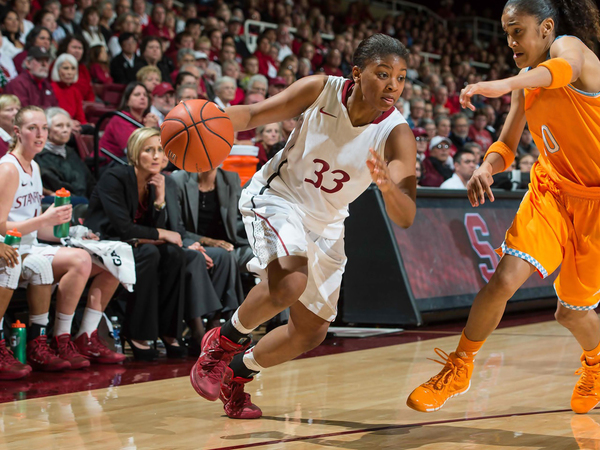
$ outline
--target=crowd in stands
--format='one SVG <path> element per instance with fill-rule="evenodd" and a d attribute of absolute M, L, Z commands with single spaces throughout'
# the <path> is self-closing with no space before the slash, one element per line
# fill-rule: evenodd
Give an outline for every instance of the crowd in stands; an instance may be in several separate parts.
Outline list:
<path fill-rule="evenodd" d="M 21 114 L 18 124 L 14 117 L 28 105 L 44 109 L 47 126 L 39 136 L 44 142 L 39 151 L 27 150 L 39 166 L 44 195 L 51 201 L 54 192 L 63 186 L 72 192 L 74 202 L 90 205 L 82 222 L 102 238 L 121 240 L 133 244 L 138 282 L 133 293 L 117 291 L 116 296 L 124 306 L 124 333 L 137 359 L 156 359 L 157 351 L 148 341 L 162 340 L 170 357 L 181 357 L 185 351 L 179 346 L 184 322 L 192 333 L 190 348 L 197 352 L 206 326 L 213 327 L 243 300 L 241 277 L 251 253 L 237 216 L 237 199 L 241 189 L 238 175 L 220 169 L 200 175 L 173 171 L 160 148 L 158 127 L 177 102 L 199 98 L 210 100 L 222 107 L 259 102 L 286 89 L 298 79 L 313 74 L 348 76 L 352 69 L 352 54 L 362 39 L 379 31 L 396 37 L 410 49 L 407 78 L 402 96 L 395 107 L 403 114 L 417 139 L 417 173 L 420 186 L 462 189 L 493 141 L 499 136 L 510 106 L 510 96 L 494 99 L 473 98 L 477 111 L 460 109 L 459 92 L 468 83 L 501 78 L 515 74 L 508 48 L 495 38 L 484 44 L 475 41 L 471 31 L 444 25 L 427 13 L 401 12 L 395 16 L 374 17 L 365 3 L 353 2 L 344 10 L 340 0 L 283 2 L 271 0 L 249 0 L 242 4 L 208 0 L 176 7 L 171 0 L 151 4 L 140 0 L 14 0 L 0 5 L 0 158 L 21 142 L 13 127 L 40 117 L 37 110 Z M 298 120 L 292 119 L 236 134 L 236 143 L 258 146 L 258 168 L 283 147 Z M 101 125 L 99 146 L 110 155 L 101 157 L 101 173 L 91 174 L 86 136 L 94 134 L 99 115 L 112 110 L 121 112 Z M 528 130 L 524 130 L 514 168 L 528 172 L 539 154 Z M 245 41 L 243 23 L 248 19 L 276 24 L 274 28 L 254 29 L 256 48 Z M 64 314 L 71 314 L 71 303 Z"/>

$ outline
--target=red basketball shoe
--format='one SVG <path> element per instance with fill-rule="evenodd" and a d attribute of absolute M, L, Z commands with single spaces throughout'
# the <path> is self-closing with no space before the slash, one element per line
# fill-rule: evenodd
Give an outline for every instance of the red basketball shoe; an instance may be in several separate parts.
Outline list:
<path fill-rule="evenodd" d="M 23 364 L 14 358 L 12 351 L 6 347 L 6 343 L 3 338 L 0 342 L 0 380 L 13 380 L 25 377 L 30 373 L 32 369 L 29 365 Z"/>
<path fill-rule="evenodd" d="M 103 364 L 116 364 L 124 361 L 127 357 L 123 354 L 114 352 L 108 348 L 98 335 L 97 330 L 94 330 L 89 338 L 87 333 L 83 333 L 73 341 L 75 347 L 80 354 L 92 362 Z"/>
<path fill-rule="evenodd" d="M 54 337 L 52 340 L 52 346 L 60 358 L 70 363 L 71 369 L 82 369 L 90 366 L 90 361 L 80 354 L 76 349 L 71 339 L 71 334 L 65 333 Z"/>
<path fill-rule="evenodd" d="M 220 334 L 221 328 L 213 328 L 205 334 L 202 340 L 202 351 L 190 374 L 191 384 L 199 395 L 210 401 L 214 401 L 218 399 L 224 374 L 234 355 L 242 352 L 248 347 L 250 342 L 246 344 L 237 344 Z"/>
<path fill-rule="evenodd" d="M 262 412 L 260 408 L 251 402 L 251 398 L 250 394 L 244 392 L 244 385 L 252 380 L 252 378 L 248 378 L 235 377 L 231 368 L 227 367 L 225 373 L 221 387 L 219 397 L 224 404 L 224 408 L 225 412 L 229 418 L 240 419 L 256 419 L 262 417 Z"/>
<path fill-rule="evenodd" d="M 27 360 L 33 369 L 44 371 L 58 371 L 71 368 L 69 361 L 62 359 L 47 345 L 47 335 L 40 335 L 28 342 L 26 352 L 27 356 Z"/>

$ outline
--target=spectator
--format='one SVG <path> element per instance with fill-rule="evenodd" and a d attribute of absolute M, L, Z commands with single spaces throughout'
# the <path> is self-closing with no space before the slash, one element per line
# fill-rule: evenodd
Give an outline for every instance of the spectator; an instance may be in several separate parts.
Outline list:
<path fill-rule="evenodd" d="M 445 189 L 466 189 L 466 186 L 477 166 L 475 154 L 468 150 L 464 150 L 456 153 L 454 160 L 454 174 L 440 185 L 440 188 Z"/>
<path fill-rule="evenodd" d="M 144 66 L 137 72 L 136 76 L 136 80 L 144 85 L 149 93 L 152 93 L 157 86 L 162 83 L 162 76 L 160 71 L 157 67 L 153 66 Z"/>
<path fill-rule="evenodd" d="M 410 128 L 421 127 L 421 122 L 423 118 L 424 113 L 425 103 L 422 99 L 417 98 L 413 98 L 410 103 L 410 115 L 407 120 L 407 122 Z"/>
<path fill-rule="evenodd" d="M 258 37 L 257 44 L 257 48 L 254 54 L 258 60 L 258 73 L 262 75 L 267 77 L 272 78 L 276 77 L 277 73 L 277 64 L 270 54 L 269 55 L 271 44 L 267 35 L 264 34 Z"/>
<path fill-rule="evenodd" d="M 243 68 L 243 72 L 241 80 L 241 84 L 243 88 L 247 89 L 247 84 L 250 78 L 258 74 L 258 70 L 259 68 L 258 63 L 258 59 L 255 55 L 251 55 L 243 60 L 242 64 Z"/>
<path fill-rule="evenodd" d="M 437 135 L 437 128 L 434 121 L 430 119 L 423 119 L 421 123 L 422 123 L 424 129 L 426 130 L 428 139 L 431 139 Z"/>
<path fill-rule="evenodd" d="M 439 105 L 445 108 L 447 110 L 446 114 L 453 115 L 459 112 L 455 105 L 450 101 L 448 94 L 448 88 L 443 85 L 439 85 L 434 89 L 435 94 L 432 102 L 434 106 Z"/>
<path fill-rule="evenodd" d="M 214 100 L 215 95 L 214 93 L 214 89 L 211 82 L 206 78 L 205 74 L 202 74 L 201 69 L 195 65 L 186 65 L 181 68 L 183 72 L 186 72 L 194 77 L 195 82 L 198 86 L 198 94 L 199 98 L 204 98 L 210 100 Z M 185 83 L 190 82 L 186 80 Z"/>
<path fill-rule="evenodd" d="M 248 49 L 244 40 L 243 40 L 241 35 L 243 20 L 236 16 L 232 16 L 228 23 L 228 29 L 229 33 L 233 36 L 234 42 L 236 49 L 236 53 L 242 57 L 240 58 L 246 58 L 250 56 L 250 53 Z"/>
<path fill-rule="evenodd" d="M 29 51 L 24 63 L 26 70 L 6 85 L 4 92 L 7 94 L 12 94 L 18 97 L 23 107 L 31 105 L 41 106 L 45 108 L 53 106 L 57 106 L 58 102 L 53 92 L 51 84 L 48 80 L 50 54 L 44 47 L 32 47 Z"/>
<path fill-rule="evenodd" d="M 416 165 L 415 172 L 417 184 L 418 187 L 421 186 L 422 172 L 422 162 L 418 159 L 416 159 Z"/>
<path fill-rule="evenodd" d="M 135 35 L 132 33 L 124 32 L 119 37 L 119 45 L 121 46 L 122 52 L 113 58 L 110 64 L 110 70 L 112 78 L 120 83 L 126 84 L 136 81 L 136 75 L 139 70 L 146 65 L 143 59 L 136 55 L 137 47 L 137 41 Z"/>
<path fill-rule="evenodd" d="M 175 106 L 174 95 L 175 89 L 168 83 L 162 82 L 153 89 L 152 94 L 152 105 L 150 111 L 153 114 L 158 118 L 158 126 L 162 125 L 165 117 Z"/>
<path fill-rule="evenodd" d="M 450 134 L 451 128 L 451 124 L 450 120 L 447 116 L 439 115 L 435 120 L 435 122 L 437 130 L 437 135 L 439 136 L 448 137 Z"/>
<path fill-rule="evenodd" d="M 131 12 L 131 4 L 130 0 L 117 0 L 115 3 L 115 14 L 117 18 L 122 16 L 123 15 Z M 114 22 L 113 25 L 115 25 Z"/>
<path fill-rule="evenodd" d="M 218 61 L 222 45 L 222 34 L 221 30 L 216 27 L 215 28 L 211 28 L 207 26 L 208 32 L 207 30 L 206 34 L 210 41 L 210 47 L 208 55 L 209 55 L 209 60 L 214 62 Z"/>
<path fill-rule="evenodd" d="M 14 0 L 11 2 L 13 10 L 17 13 L 19 23 L 19 27 L 21 32 L 20 41 L 24 44 L 27 36 L 34 27 L 33 23 L 26 18 L 30 15 L 31 5 L 30 0 Z"/>
<path fill-rule="evenodd" d="M 425 129 L 420 127 L 416 127 L 412 129 L 416 142 L 416 148 L 417 152 L 416 156 L 419 161 L 423 161 L 425 159 L 427 150 L 428 150 L 429 140 L 430 140 Z"/>
<path fill-rule="evenodd" d="M 292 38 L 289 31 L 289 27 L 285 25 L 279 25 L 277 32 L 277 36 L 276 45 L 278 48 L 278 56 L 277 60 L 281 62 L 286 56 L 293 54 L 292 48 L 290 46 L 292 42 Z"/>
<path fill-rule="evenodd" d="M 176 29 L 177 33 L 180 33 L 184 31 L 186 26 L 186 21 L 189 19 L 196 19 L 198 11 L 195 2 L 186 2 L 183 6 L 182 11 L 181 18 L 177 20 L 177 24 Z"/>
<path fill-rule="evenodd" d="M 21 106 L 21 104 L 17 96 L 5 94 L 6 95 L 0 95 L 0 158 L 6 154 L 12 142 L 14 129 L 14 118 Z"/>
<path fill-rule="evenodd" d="M 169 65 L 163 58 L 162 46 L 161 41 L 159 38 L 152 36 L 147 36 L 142 41 L 140 48 L 140 53 L 142 61 L 144 61 L 146 65 L 154 66 L 158 68 L 161 72 L 162 81 L 171 83 L 171 78 L 170 74 L 175 69 Z"/>
<path fill-rule="evenodd" d="M 496 112 L 491 105 L 486 105 L 481 108 L 485 113 L 487 120 L 486 129 L 491 135 L 494 142 L 497 138 L 497 134 L 494 125 L 496 122 Z"/>
<path fill-rule="evenodd" d="M 476 142 L 469 142 L 465 144 L 464 149 L 466 151 L 470 151 L 474 154 L 475 158 L 476 166 L 479 167 L 479 165 L 483 162 L 483 158 L 485 154 L 482 149 L 480 145 Z"/>
<path fill-rule="evenodd" d="M 470 127 L 468 137 L 473 141 L 478 143 L 481 147 L 484 152 L 487 152 L 487 149 L 492 145 L 493 141 L 491 133 L 486 129 L 487 123 L 487 115 L 483 109 L 477 109 L 473 117 L 473 123 Z"/>
<path fill-rule="evenodd" d="M 227 107 L 231 106 L 231 102 L 235 97 L 237 85 L 236 80 L 232 78 L 227 76 L 223 76 L 216 81 L 214 85 L 215 93 L 215 98 L 214 102 L 223 109 Z"/>
<path fill-rule="evenodd" d="M 525 127 L 521 136 L 517 149 L 517 154 L 520 155 L 530 154 L 536 157 L 540 154 L 534 142 L 530 131 L 528 127 Z"/>
<path fill-rule="evenodd" d="M 74 86 L 81 92 L 83 101 L 94 102 L 95 100 L 95 95 L 91 83 L 91 76 L 86 66 L 88 49 L 86 41 L 80 34 L 76 36 L 68 36 L 63 39 L 60 44 L 57 53 L 58 56 L 67 53 L 74 56 L 78 64 L 78 79 Z"/>
<path fill-rule="evenodd" d="M 47 29 L 36 25 L 27 36 L 23 51 L 17 54 L 13 59 L 14 66 L 19 75 L 24 69 L 23 64 L 28 54 L 29 49 L 34 46 L 41 47 L 47 50 L 49 54 L 52 54 L 51 47 L 52 41 L 51 32 Z"/>
<path fill-rule="evenodd" d="M 422 167 L 424 171 L 421 182 L 421 186 L 438 187 L 446 180 L 450 178 L 453 174 L 452 170 L 446 163 L 449 157 L 451 142 L 447 137 L 440 136 L 436 136 L 429 142 L 429 157 L 423 160 Z"/>
<path fill-rule="evenodd" d="M 115 15 L 113 6 L 113 2 L 110 0 L 102 0 L 98 6 L 99 19 L 98 26 L 99 31 L 103 36 L 106 43 L 112 35 L 111 26 L 114 21 Z M 91 7 L 91 0 L 90 5 Z"/>
<path fill-rule="evenodd" d="M 530 173 L 534 163 L 536 162 L 536 157 L 531 154 L 522 154 L 518 159 L 518 170 L 519 170 L 524 173 Z"/>
<path fill-rule="evenodd" d="M 426 101 L 424 109 L 424 113 L 423 118 L 424 119 L 434 120 L 433 113 L 433 105 L 430 103 Z"/>
<path fill-rule="evenodd" d="M 177 53 L 177 68 L 171 75 L 172 79 L 176 78 L 179 71 L 178 69 L 187 64 L 195 64 L 196 60 L 195 55 L 195 50 L 188 48 L 181 48 Z"/>
<path fill-rule="evenodd" d="M 0 32 L 0 88 L 2 88 L 18 75 L 13 59 L 14 52 L 16 51 L 15 47 L 6 39 L 5 39 Z"/>
<path fill-rule="evenodd" d="M 210 311 L 217 311 L 209 317 L 213 323 L 209 323 L 209 329 L 217 325 L 221 313 L 233 310 L 243 301 L 243 293 L 241 289 L 240 270 L 246 271 L 246 264 L 253 256 L 244 232 L 240 226 L 237 207 L 241 191 L 240 177 L 234 172 L 228 172 L 221 169 L 214 169 L 201 174 L 191 173 L 183 171 L 176 172 L 172 177 L 178 188 L 179 208 L 186 232 L 183 245 L 192 250 L 203 251 L 214 263 L 210 279 L 206 277 L 201 289 L 196 288 Z M 198 310 L 189 317 L 200 317 L 208 313 Z M 204 274 L 194 274 L 195 277 L 204 277 Z"/>
<path fill-rule="evenodd" d="M 193 84 L 181 84 L 176 91 L 175 104 L 178 104 L 182 101 L 190 100 L 198 98 L 197 87 Z"/>
<path fill-rule="evenodd" d="M 262 126 L 259 126 L 256 130 L 256 145 L 259 147 L 258 156 L 259 161 L 258 168 L 262 167 L 267 161 L 271 159 L 280 148 L 277 149 L 276 144 L 281 142 L 281 127 L 280 123 L 276 122 Z"/>
<path fill-rule="evenodd" d="M 161 339 L 165 345 L 169 357 L 183 358 L 185 352 L 178 342 L 180 338 L 184 296 L 185 255 L 182 247 L 182 237 L 176 230 L 177 224 L 170 223 L 175 217 L 167 217 L 166 201 L 177 204 L 176 192 L 174 200 L 167 197 L 166 181 L 160 170 L 164 155 L 159 139 L 160 132 L 156 129 L 142 128 L 132 133 L 127 143 L 128 166 L 118 165 L 106 171 L 99 181 L 91 197 L 85 225 L 100 231 L 103 236 L 126 241 L 135 239 L 143 241 L 133 248 L 136 267 L 136 284 L 132 293 L 126 292 L 127 310 L 123 326 L 123 335 L 130 346 L 136 359 L 143 360 L 155 360 L 159 353 L 143 341 Z M 140 85 L 134 89 L 145 89 Z"/>
<path fill-rule="evenodd" d="M 154 127 L 158 126 L 158 119 L 155 114 L 149 113 L 150 104 L 149 95 L 144 85 L 138 82 L 134 82 L 128 84 L 125 90 L 120 104 L 118 110 L 135 121 L 137 125 L 133 124 L 126 120 L 118 116 L 113 116 L 110 120 L 99 142 L 100 148 L 103 148 L 119 158 L 124 159 L 128 140 L 130 136 L 137 128 L 146 127 Z"/>
<path fill-rule="evenodd" d="M 61 7 L 60 10 L 60 15 L 57 24 L 59 28 L 63 29 L 65 36 L 78 34 L 77 35 L 81 34 L 81 29 L 78 24 L 74 22 L 76 9 L 74 0 L 60 0 Z M 57 41 L 61 41 L 58 38 Z"/>
<path fill-rule="evenodd" d="M 281 122 L 281 141 L 286 142 L 288 141 L 289 137 L 295 128 L 298 122 L 299 118 L 297 117 L 295 118 L 287 119 Z"/>
<path fill-rule="evenodd" d="M 140 19 L 140 23 L 142 27 L 146 27 L 149 23 L 150 19 L 146 12 L 146 2 L 143 0 L 133 0 L 132 5 L 133 12 L 137 14 Z"/>
<path fill-rule="evenodd" d="M 457 113 L 452 116 L 451 121 L 451 132 L 449 136 L 450 139 L 458 151 L 462 151 L 464 149 L 464 145 L 471 140 L 468 135 L 469 131 L 469 124 L 468 119 L 466 115 L 462 113 Z"/>
<path fill-rule="evenodd" d="M 21 36 L 19 20 L 17 13 L 11 10 L 6 13 L 3 20 L 1 28 L 2 34 L 16 49 L 23 49 L 24 45 L 21 40 Z"/>
<path fill-rule="evenodd" d="M 90 67 L 89 71 L 93 83 L 104 84 L 113 84 L 113 79 L 110 74 L 108 52 L 105 46 L 101 45 L 95 45 L 90 50 Z"/>
<path fill-rule="evenodd" d="M 239 64 L 235 61 L 225 61 L 222 65 L 223 71 L 223 75 L 230 77 L 236 81 L 236 90 L 234 99 L 230 103 L 234 105 L 242 104 L 245 97 L 245 93 L 243 89 L 238 86 L 239 82 L 238 81 L 240 77 L 240 71 Z"/>
<path fill-rule="evenodd" d="M 101 45 L 107 48 L 107 42 L 99 27 L 100 20 L 100 16 L 97 8 L 91 6 L 84 10 L 80 26 L 82 31 L 82 35 L 87 43 L 88 47 L 92 47 L 97 45 Z"/>
<path fill-rule="evenodd" d="M 160 3 L 158 3 L 153 6 L 151 15 L 150 22 L 143 30 L 143 36 L 151 36 L 159 38 L 164 38 L 172 42 L 172 38 L 165 24 L 166 20 L 166 8 Z"/>
<path fill-rule="evenodd" d="M 325 58 L 325 62 L 320 70 L 324 74 L 332 76 L 343 76 L 340 66 L 342 61 L 342 55 L 340 51 L 336 49 L 331 49 L 327 54 Z"/>
<path fill-rule="evenodd" d="M 87 203 L 95 184 L 93 175 L 75 150 L 67 144 L 71 136 L 72 126 L 72 121 L 68 112 L 61 108 L 53 107 L 45 111 L 48 123 L 48 139 L 42 152 L 36 155 L 34 159 L 40 166 L 44 196 L 54 196 L 55 192 L 63 187 L 71 193 L 71 204 Z"/>
<path fill-rule="evenodd" d="M 51 261 L 54 281 L 59 282 L 56 292 L 56 313 L 52 346 L 60 358 L 70 363 L 66 366 L 75 369 L 88 367 L 91 361 L 106 358 L 106 362 L 116 363 L 124 361 L 124 356 L 111 351 L 98 339 L 97 328 L 104 310 L 118 286 L 118 281 L 107 271 L 92 263 L 91 257 L 85 250 L 55 246 L 39 246 L 36 238 L 57 242 L 51 227 L 70 221 L 72 206 L 50 207 L 43 214 L 41 209 L 42 186 L 39 168 L 33 159 L 43 148 L 47 135 L 47 123 L 43 110 L 35 106 L 29 106 L 20 110 L 15 117 L 15 141 L 0 165 L 1 192 L 14 192 L 14 197 L 2 196 L 0 210 L 7 214 L 0 219 L 2 224 L 1 234 L 5 235 L 7 229 L 17 228 L 30 231 L 22 237 L 19 253 L 26 258 L 39 256 Z M 28 359 L 34 368 L 44 369 L 48 354 L 45 331 L 48 321 L 47 309 L 32 321 L 36 326 L 31 325 L 27 351 Z M 76 340 L 71 341 L 71 330 L 75 309 L 85 288 L 89 278 L 93 278 L 87 297 L 87 304 Z M 18 195 L 29 198 L 29 207 L 21 208 L 15 200 Z M 97 239 L 96 235 L 88 234 L 88 238 Z"/>
<path fill-rule="evenodd" d="M 72 55 L 66 53 L 59 56 L 53 67 L 51 77 L 53 90 L 58 102 L 58 106 L 67 111 L 73 120 L 72 126 L 74 131 L 80 132 L 83 125 L 87 124 L 82 105 L 82 100 L 80 91 L 75 88 L 75 84 L 77 81 L 78 73 L 77 62 Z"/>
<path fill-rule="evenodd" d="M 262 75 L 258 74 L 259 75 L 255 75 L 249 79 L 247 84 L 246 91 L 247 95 L 249 94 L 253 94 L 257 93 L 266 96 L 268 88 L 268 81 L 266 77 Z"/>
<path fill-rule="evenodd" d="M 109 40 L 108 43 L 108 48 L 113 58 L 121 53 L 122 49 L 119 40 L 120 35 L 124 33 L 128 33 L 135 34 L 137 25 L 136 20 L 135 14 L 131 12 L 126 12 L 118 16 L 116 21 L 114 25 L 115 32 Z M 126 1 L 128 0 L 121 0 Z"/>
<path fill-rule="evenodd" d="M 268 97 L 272 97 L 286 89 L 288 85 L 286 79 L 282 77 L 276 77 L 269 83 L 268 92 Z"/>
<path fill-rule="evenodd" d="M 254 145 L 253 141 L 256 135 L 256 128 L 251 129 L 237 132 L 236 138 L 236 142 L 249 144 L 250 145 Z M 265 100 L 265 95 L 258 93 L 250 93 L 246 95 L 244 102 L 245 105 L 249 105 L 257 103 Z"/>

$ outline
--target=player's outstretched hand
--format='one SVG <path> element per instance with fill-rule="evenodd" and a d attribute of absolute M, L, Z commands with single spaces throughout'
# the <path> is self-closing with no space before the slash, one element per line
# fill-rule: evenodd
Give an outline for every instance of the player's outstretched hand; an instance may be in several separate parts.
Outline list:
<path fill-rule="evenodd" d="M 370 154 L 370 158 L 366 162 L 370 172 L 373 181 L 377 186 L 381 192 L 386 192 L 392 187 L 393 183 L 390 177 L 389 170 L 387 165 L 380 155 L 377 154 L 374 149 L 370 148 L 369 150 Z"/>
<path fill-rule="evenodd" d="M 468 85 L 460 91 L 460 103 L 463 108 L 468 108 L 475 111 L 475 107 L 471 102 L 471 98 L 475 95 L 481 95 L 488 98 L 495 98 L 511 92 L 511 88 L 506 80 L 494 80 L 496 81 L 482 82 Z"/>
<path fill-rule="evenodd" d="M 487 194 L 490 201 L 494 202 L 494 197 L 490 186 L 493 184 L 492 167 L 489 163 L 484 162 L 473 174 L 467 185 L 468 197 L 470 202 L 473 207 L 476 207 L 485 203 L 485 194 Z"/>

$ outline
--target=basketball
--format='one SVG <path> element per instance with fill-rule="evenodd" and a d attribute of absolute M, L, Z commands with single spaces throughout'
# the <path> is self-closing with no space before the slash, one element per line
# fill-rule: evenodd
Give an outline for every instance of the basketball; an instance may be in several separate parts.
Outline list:
<path fill-rule="evenodd" d="M 167 115 L 161 127 L 161 141 L 165 154 L 172 163 L 179 168 L 189 172 L 205 172 L 218 167 L 227 157 L 230 153 L 234 138 L 233 125 L 225 112 L 213 102 L 199 99 L 183 101 L 174 107 Z"/>

